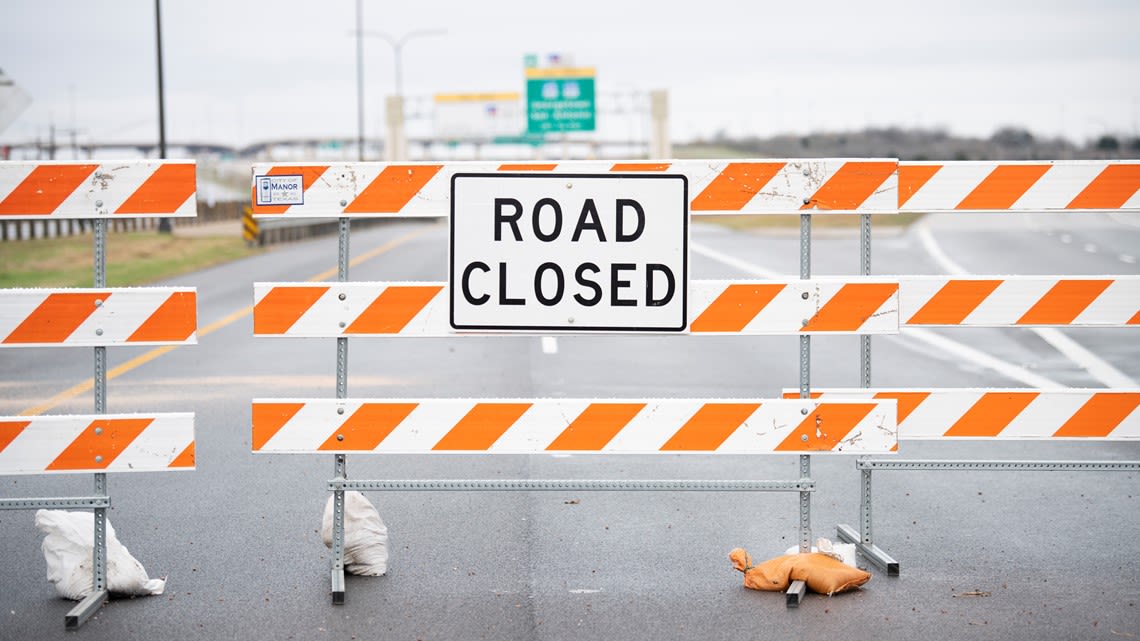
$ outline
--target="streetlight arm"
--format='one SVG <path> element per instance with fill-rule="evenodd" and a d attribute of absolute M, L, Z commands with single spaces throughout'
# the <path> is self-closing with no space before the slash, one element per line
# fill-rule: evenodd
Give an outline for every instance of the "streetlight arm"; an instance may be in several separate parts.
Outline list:
<path fill-rule="evenodd" d="M 423 29 L 410 31 L 396 38 L 385 32 L 367 31 L 359 31 L 360 35 L 380 38 L 389 44 L 393 50 L 395 73 L 395 87 L 397 96 L 403 96 L 402 83 L 402 48 L 409 41 L 415 38 L 439 35 L 445 35 L 448 30 L 441 28 Z"/>

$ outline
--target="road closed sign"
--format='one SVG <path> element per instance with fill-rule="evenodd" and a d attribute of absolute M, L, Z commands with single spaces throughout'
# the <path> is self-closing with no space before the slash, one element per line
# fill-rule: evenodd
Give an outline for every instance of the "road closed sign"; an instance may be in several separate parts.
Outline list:
<path fill-rule="evenodd" d="M 677 332 L 687 328 L 688 206 L 687 182 L 685 176 L 662 174 L 489 174 L 461 173 L 452 177 L 449 287 L 452 330 L 581 331 Z"/>

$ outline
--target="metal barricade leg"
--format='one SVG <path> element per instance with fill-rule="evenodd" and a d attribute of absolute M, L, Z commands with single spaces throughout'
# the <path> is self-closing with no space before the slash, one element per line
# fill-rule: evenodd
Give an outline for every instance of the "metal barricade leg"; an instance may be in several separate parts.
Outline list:
<path fill-rule="evenodd" d="M 331 585 L 332 601 L 333 605 L 340 605 L 344 603 L 345 595 L 344 554 L 344 489 L 335 489 L 333 493 L 333 515 Z M 336 457 L 336 479 L 343 481 L 345 477 L 346 464 L 345 455 L 339 453 Z"/>
<path fill-rule="evenodd" d="M 849 525 L 843 524 L 837 525 L 837 536 L 842 541 L 855 544 L 859 553 L 877 567 L 886 572 L 888 576 L 899 576 L 899 563 L 876 545 L 873 540 L 872 507 L 872 468 L 861 468 L 861 488 L 860 505 L 861 531 L 857 531 Z"/>
<path fill-rule="evenodd" d="M 331 572 L 331 584 L 332 604 L 343 605 L 345 598 L 344 550 L 344 489 L 334 489 L 333 494 L 333 520 Z M 340 217 L 338 227 L 338 282 L 348 281 L 350 234 L 351 218 Z M 348 338 L 337 338 L 336 385 L 336 398 L 341 399 L 347 398 L 348 361 Z M 343 481 L 346 477 L 346 455 L 337 453 L 335 463 L 335 477 Z"/>

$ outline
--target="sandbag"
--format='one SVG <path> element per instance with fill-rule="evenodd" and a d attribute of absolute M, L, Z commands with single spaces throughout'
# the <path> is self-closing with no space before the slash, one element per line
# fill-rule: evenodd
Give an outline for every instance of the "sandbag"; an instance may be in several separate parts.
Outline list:
<path fill-rule="evenodd" d="M 808 589 L 814 592 L 830 595 L 859 587 L 871 579 L 870 573 L 847 565 L 822 553 L 804 553 L 780 556 L 754 566 L 751 557 L 744 549 L 736 548 L 730 552 L 729 559 L 737 570 L 744 573 L 744 584 L 747 588 L 765 591 L 785 591 L 793 580 L 804 581 Z"/>
<path fill-rule="evenodd" d="M 380 576 L 386 574 L 388 558 L 388 531 L 377 510 L 360 491 L 344 491 L 345 504 L 344 527 L 345 531 L 344 548 L 345 570 L 352 574 L 368 576 Z M 333 504 L 333 496 L 330 495 L 325 507 L 322 523 L 322 538 L 326 547 L 332 548 Z"/>
<path fill-rule="evenodd" d="M 60 597 L 80 601 L 93 592 L 94 513 L 88 512 L 71 512 L 41 509 L 35 513 L 35 525 L 45 536 L 42 547 L 47 567 L 47 579 L 53 583 Z M 141 563 L 135 559 L 118 539 L 109 519 L 106 523 L 107 571 L 107 589 L 113 593 L 134 596 L 159 595 L 163 594 L 166 578 L 150 579 Z"/>
<path fill-rule="evenodd" d="M 849 543 L 835 543 L 824 537 L 819 537 L 817 541 L 816 545 L 811 547 L 810 552 L 819 552 L 836 559 L 852 567 L 856 567 L 856 548 L 855 544 Z M 800 553 L 799 546 L 792 546 L 787 549 L 784 554 L 788 555 Z"/>

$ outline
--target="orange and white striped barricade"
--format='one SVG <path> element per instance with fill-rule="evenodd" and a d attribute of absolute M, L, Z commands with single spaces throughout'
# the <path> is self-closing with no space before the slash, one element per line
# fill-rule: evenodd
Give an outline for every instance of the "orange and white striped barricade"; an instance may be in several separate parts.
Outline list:
<path fill-rule="evenodd" d="M 124 414 L 12 417 L 0 417 L 0 475 L 70 473 L 174 471 L 194 469 L 194 415 L 190 413 L 162 413 L 149 415 Z"/>
<path fill-rule="evenodd" d="M 196 217 L 196 164 L 192 161 L 138 160 L 109 162 L 37 161 L 33 162 L 15 161 L 0 162 L 0 220 L 31 219 L 92 219 L 130 217 Z"/>
<path fill-rule="evenodd" d="M 937 326 L 1008 327 L 1059 326 L 1085 326 L 1120 327 L 1140 325 L 1140 276 L 972 276 L 968 277 L 908 276 L 900 279 L 900 324 L 908 327 Z"/>
<path fill-rule="evenodd" d="M 898 405 L 898 440 L 977 441 L 1024 441 L 1077 442 L 1106 441 L 1140 443 L 1140 389 L 894 389 L 824 389 L 813 391 L 812 397 L 821 400 L 895 400 Z M 842 524 L 837 527 L 840 538 L 857 545 L 866 556 L 892 575 L 898 575 L 899 564 L 874 544 L 871 503 L 871 476 L 873 470 L 1044 471 L 1140 471 L 1140 461 L 940 460 L 860 459 L 856 462 L 862 478 L 860 531 Z M 786 399 L 798 395 L 796 390 L 784 390 Z"/>
<path fill-rule="evenodd" d="M 45 289 L 0 289 L 0 347 L 83 346 L 176 344 L 195 344 L 197 331 L 196 290 L 192 288 L 154 288 Z"/>
<path fill-rule="evenodd" d="M 898 206 L 901 212 L 1051 212 L 1140 210 L 1140 160 L 1093 160 L 1089 161 L 972 161 L 950 162 L 900 162 L 898 170 Z"/>
<path fill-rule="evenodd" d="M 625 186 L 651 175 L 683 179 L 677 210 L 683 214 L 686 235 L 688 214 L 800 214 L 802 224 L 812 214 L 895 214 L 898 209 L 898 162 L 894 159 L 720 160 L 517 162 L 255 163 L 252 170 L 251 199 L 255 218 L 337 218 L 340 222 L 338 284 L 256 283 L 254 327 L 256 336 L 336 336 L 338 341 L 337 400 L 347 404 L 347 341 L 349 336 L 455 336 L 450 327 L 478 328 L 471 333 L 528 332 L 548 323 L 455 323 L 450 289 L 442 283 L 347 283 L 349 221 L 353 218 L 453 217 L 459 178 L 484 181 L 498 176 L 544 180 L 554 177 L 571 189 L 578 179 L 612 179 Z M 563 317 L 553 329 L 560 332 L 609 331 L 662 331 L 717 334 L 789 333 L 801 336 L 801 351 L 812 333 L 889 333 L 898 331 L 898 282 L 882 279 L 872 282 L 694 283 L 682 311 L 692 314 L 658 329 L 608 323 L 585 328 L 576 316 Z M 333 496 L 333 603 L 343 603 L 343 490 L 346 486 L 344 454 L 337 454 Z M 810 478 L 802 451 L 799 480 L 777 484 L 779 489 L 800 488 L 800 547 L 810 546 Z M 541 415 L 550 401 L 530 401 Z M 801 355 L 801 380 L 805 379 L 807 358 Z M 436 407 L 437 403 L 425 401 L 416 407 Z M 519 489 L 535 487 L 534 481 L 521 484 Z M 811 280 L 801 268 L 801 280 Z M 265 411 L 259 402 L 254 413 Z M 264 426 L 264 416 L 254 420 Z"/>
<path fill-rule="evenodd" d="M 511 163 L 471 161 L 442 163 L 420 162 L 396 163 L 368 162 L 323 164 L 289 163 L 254 163 L 251 196 L 253 216 L 261 218 L 302 217 L 445 217 L 450 212 L 452 177 L 458 173 L 502 173 L 570 176 L 575 175 L 663 173 L 685 176 L 688 182 L 689 211 L 694 214 L 831 214 L 896 214 L 899 188 L 896 159 L 763 160 L 735 161 L 682 160 L 639 162 L 583 161 Z"/>
<path fill-rule="evenodd" d="M 252 448 L 255 453 L 355 452 L 360 453 L 533 453 L 566 452 L 589 453 L 629 453 L 698 452 L 728 454 L 785 453 L 831 453 L 864 454 L 889 452 L 896 448 L 894 400 L 819 401 L 814 399 L 730 400 L 658 399 L 653 400 L 521 399 L 255 399 L 253 403 Z"/>
<path fill-rule="evenodd" d="M 93 497 L 0 499 L 0 509 L 85 508 L 94 510 L 93 592 L 65 616 L 65 627 L 78 628 L 107 600 L 106 509 L 110 506 L 106 473 L 133 471 L 181 471 L 194 469 L 194 415 L 189 413 L 123 415 L 106 413 L 107 347 L 125 345 L 194 345 L 197 331 L 196 290 L 192 288 L 111 288 L 106 286 L 106 240 L 110 221 L 141 217 L 196 217 L 196 166 L 193 161 L 135 160 L 117 162 L 0 162 L 0 220 L 88 219 L 94 223 L 94 262 L 93 287 L 80 289 L 0 289 L 0 348 L 93 346 L 95 415 L 0 417 L 0 474 L 94 473 Z"/>
<path fill-rule="evenodd" d="M 881 279 L 820 279 L 805 281 L 693 281 L 690 286 L 690 334 L 881 334 L 898 332 L 898 282 Z M 387 336 L 442 337 L 460 335 L 480 335 L 470 331 L 458 334 L 449 324 L 447 283 L 357 282 L 353 283 L 254 283 L 254 336 L 306 337 Z"/>

